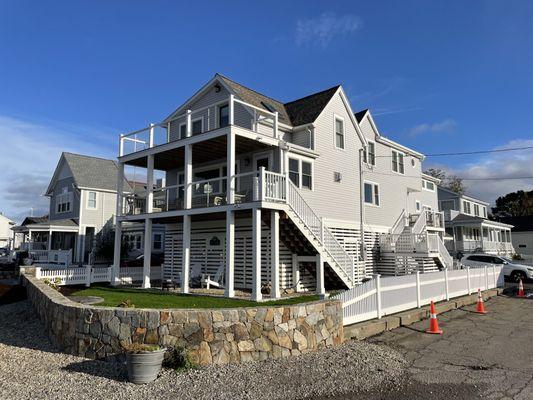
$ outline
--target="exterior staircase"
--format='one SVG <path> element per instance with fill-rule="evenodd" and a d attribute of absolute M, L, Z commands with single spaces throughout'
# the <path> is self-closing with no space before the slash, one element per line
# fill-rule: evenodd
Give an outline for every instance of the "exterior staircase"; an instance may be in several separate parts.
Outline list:
<path fill-rule="evenodd" d="M 361 273 L 365 270 L 361 262 L 361 269 L 358 268 L 359 264 L 343 247 L 317 214 L 306 202 L 294 184 L 289 180 L 287 180 L 286 189 L 286 203 L 288 207 L 286 210 L 286 215 L 303 236 L 314 251 L 320 254 L 327 265 L 334 273 L 338 278 L 344 287 L 351 288 L 362 279 Z"/>
<path fill-rule="evenodd" d="M 395 265 L 394 270 L 394 275 L 402 275 L 411 273 L 417 270 L 423 272 L 427 272 L 431 270 L 449 268 L 453 268 L 453 259 L 448 252 L 443 241 L 437 233 L 428 232 L 426 224 L 426 216 L 425 211 L 416 216 L 407 217 L 404 210 L 391 230 L 391 233 L 383 235 L 380 242 L 381 251 L 384 259 L 388 259 L 389 263 L 393 257 Z M 387 273 L 391 272 L 390 264 L 387 268 Z M 416 269 L 416 263 L 420 265 Z M 394 257 L 390 256 L 394 253 Z"/>

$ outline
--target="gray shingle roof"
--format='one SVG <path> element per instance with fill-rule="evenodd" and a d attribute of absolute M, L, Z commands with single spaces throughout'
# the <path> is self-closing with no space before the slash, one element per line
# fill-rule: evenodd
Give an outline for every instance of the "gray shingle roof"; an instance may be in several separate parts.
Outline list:
<path fill-rule="evenodd" d="M 290 126 L 297 126 L 314 122 L 340 86 L 338 85 L 328 89 L 290 102 L 284 103 L 266 96 L 240 84 L 222 75 L 216 74 L 220 79 L 233 90 L 238 97 L 245 102 L 268 111 L 271 107 L 278 111 L 280 122 Z"/>
<path fill-rule="evenodd" d="M 77 186 L 82 187 L 100 189 L 105 190 L 116 191 L 117 187 L 117 180 L 118 168 L 116 162 L 112 160 L 76 154 L 64 152 L 63 155 L 72 173 Z M 126 180 L 124 184 L 125 190 L 130 187 Z"/>

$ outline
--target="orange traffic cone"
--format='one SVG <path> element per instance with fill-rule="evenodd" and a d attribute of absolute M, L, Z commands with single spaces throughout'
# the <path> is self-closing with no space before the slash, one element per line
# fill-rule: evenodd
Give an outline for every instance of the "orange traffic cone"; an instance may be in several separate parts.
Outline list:
<path fill-rule="evenodd" d="M 518 295 L 517 296 L 522 298 L 525 297 L 526 297 L 525 294 L 523 283 L 521 278 L 519 281 L 518 291 Z"/>
<path fill-rule="evenodd" d="M 485 311 L 483 298 L 480 289 L 478 289 L 478 294 L 476 311 L 474 312 L 482 314 L 486 314 L 486 311 Z"/>
<path fill-rule="evenodd" d="M 426 333 L 433 334 L 441 334 L 444 332 L 443 331 L 439 329 L 435 308 L 433 301 L 431 301 L 430 306 L 430 326 L 429 330 L 426 331 Z"/>

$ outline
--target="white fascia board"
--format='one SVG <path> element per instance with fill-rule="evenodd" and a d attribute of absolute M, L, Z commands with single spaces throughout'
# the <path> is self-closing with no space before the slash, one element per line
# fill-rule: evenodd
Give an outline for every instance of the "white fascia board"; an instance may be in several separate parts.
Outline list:
<path fill-rule="evenodd" d="M 422 178 L 423 178 L 427 180 L 431 181 L 438 185 L 441 181 L 441 180 L 437 178 L 427 174 L 423 173 L 422 174 Z"/>

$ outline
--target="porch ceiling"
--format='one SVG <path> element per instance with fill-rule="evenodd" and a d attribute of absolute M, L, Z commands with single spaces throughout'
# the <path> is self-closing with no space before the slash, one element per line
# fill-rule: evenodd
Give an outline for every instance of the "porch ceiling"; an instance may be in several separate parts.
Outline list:
<path fill-rule="evenodd" d="M 226 158 L 227 150 L 227 137 L 225 135 L 197 143 L 192 145 L 193 164 L 199 164 L 204 163 L 218 159 Z M 184 162 L 184 147 L 181 147 L 154 154 L 154 169 L 167 171 L 183 166 Z M 270 146 L 264 143 L 246 138 L 236 135 L 236 155 L 248 153 L 268 149 Z M 147 156 L 127 162 L 126 164 L 141 167 L 147 168 Z"/>

